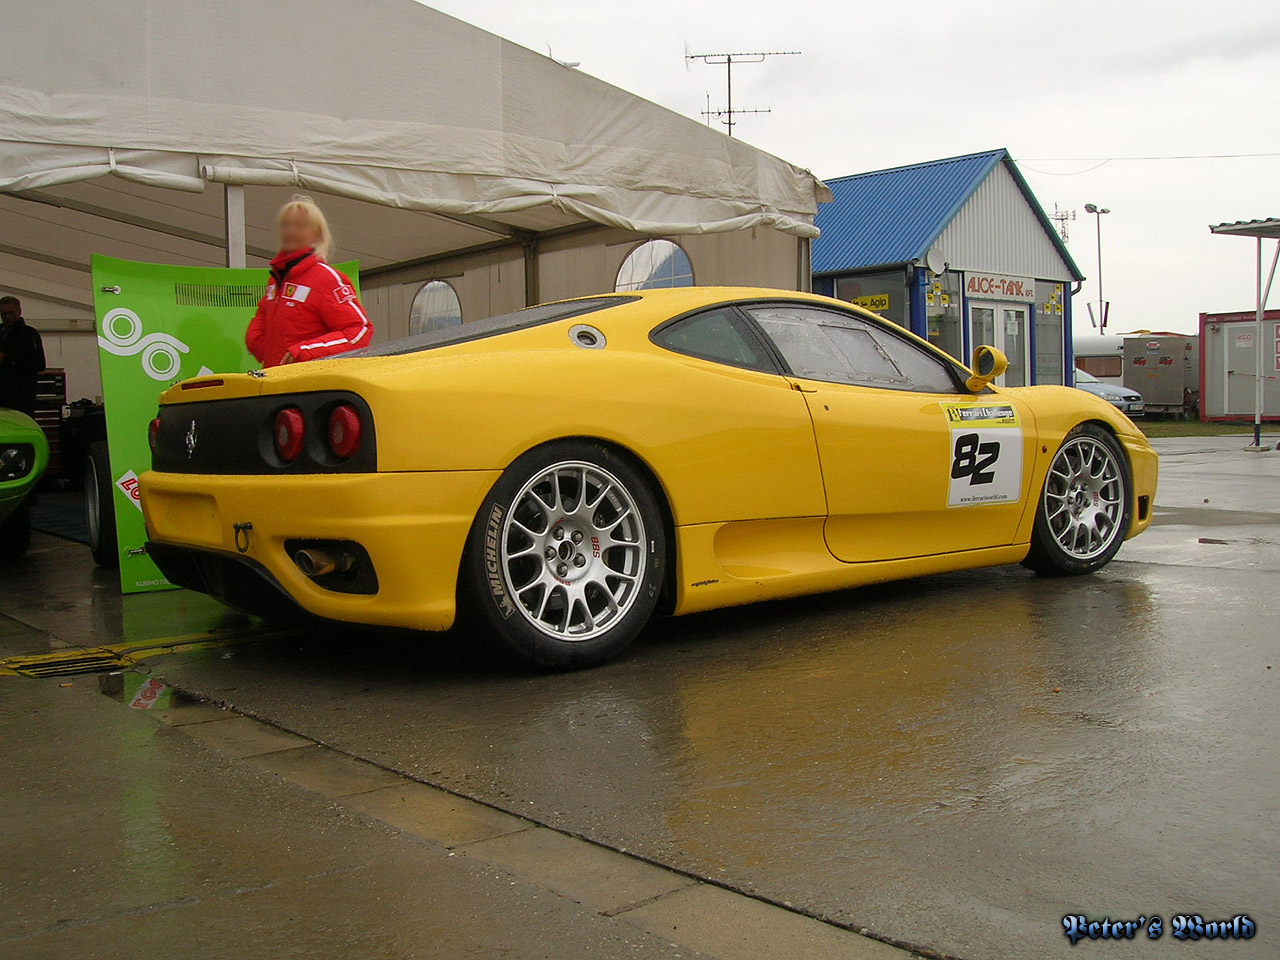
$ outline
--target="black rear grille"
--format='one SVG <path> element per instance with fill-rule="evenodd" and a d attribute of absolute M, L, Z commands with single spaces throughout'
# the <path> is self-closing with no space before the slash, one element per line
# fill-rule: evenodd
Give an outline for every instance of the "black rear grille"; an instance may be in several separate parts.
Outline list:
<path fill-rule="evenodd" d="M 233 307 L 251 309 L 257 306 L 265 291 L 262 284 L 234 285 L 199 283 L 175 283 L 174 290 L 175 304 L 179 306 L 191 306 L 220 308 Z"/>
<path fill-rule="evenodd" d="M 356 394 L 343 391 L 323 391 L 171 404 L 160 407 L 160 428 L 152 458 L 153 468 L 162 472 L 231 475 L 346 473 L 377 472 L 376 437 L 372 415 L 366 402 Z M 350 404 L 359 411 L 363 425 L 363 438 L 360 448 L 346 461 L 334 457 L 327 447 L 327 431 L 329 415 L 338 404 Z M 301 455 L 292 463 L 283 462 L 276 453 L 273 431 L 276 414 L 287 406 L 299 408 L 306 422 L 306 441 Z"/>
<path fill-rule="evenodd" d="M 209 594 L 225 603 L 249 613 L 269 619 L 298 617 L 303 611 L 265 567 L 246 557 L 239 557 L 148 541 L 147 552 L 167 579 L 174 585 Z"/>

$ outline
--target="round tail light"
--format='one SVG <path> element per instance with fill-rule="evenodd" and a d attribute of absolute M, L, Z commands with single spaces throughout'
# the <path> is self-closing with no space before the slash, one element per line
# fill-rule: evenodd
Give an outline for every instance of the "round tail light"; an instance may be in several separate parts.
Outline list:
<path fill-rule="evenodd" d="M 276 451 L 282 460 L 289 462 L 295 461 L 302 451 L 305 438 L 305 420 L 300 410 L 295 407 L 287 407 L 277 413 L 274 425 L 274 439 Z"/>
<path fill-rule="evenodd" d="M 328 422 L 328 443 L 333 454 L 340 459 L 348 459 L 360 448 L 363 432 L 363 426 L 358 410 L 349 404 L 341 404 L 333 409 Z"/>
<path fill-rule="evenodd" d="M 151 451 L 154 453 L 157 448 L 161 422 L 160 418 L 156 417 L 150 422 L 148 430 L 148 440 Z"/>

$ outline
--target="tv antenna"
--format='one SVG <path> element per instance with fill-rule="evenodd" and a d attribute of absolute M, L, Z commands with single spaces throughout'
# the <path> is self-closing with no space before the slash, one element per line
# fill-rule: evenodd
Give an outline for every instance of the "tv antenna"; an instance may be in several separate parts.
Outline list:
<path fill-rule="evenodd" d="M 736 123 L 735 116 L 747 114 L 761 114 L 772 113 L 770 108 L 756 109 L 734 108 L 733 101 L 732 71 L 734 63 L 759 63 L 770 57 L 800 55 L 802 51 L 736 52 L 692 54 L 686 49 L 685 57 L 686 65 L 694 61 L 701 61 L 710 65 L 724 65 L 726 69 L 726 105 L 724 109 L 712 110 L 709 104 L 703 114 L 709 124 L 713 117 L 726 125 L 728 136 L 733 137 L 733 129 Z"/>
<path fill-rule="evenodd" d="M 1055 202 L 1054 212 L 1050 215 L 1050 219 L 1056 223 L 1059 234 L 1064 243 L 1068 242 L 1069 238 L 1068 222 L 1076 220 L 1076 210 L 1059 209 Z"/>

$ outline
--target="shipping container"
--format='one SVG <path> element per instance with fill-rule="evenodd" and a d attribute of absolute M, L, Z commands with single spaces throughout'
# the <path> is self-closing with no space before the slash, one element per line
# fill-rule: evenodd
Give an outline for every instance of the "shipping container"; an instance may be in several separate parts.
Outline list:
<path fill-rule="evenodd" d="M 1256 313 L 1249 311 L 1199 314 L 1202 346 L 1200 413 L 1201 420 L 1253 420 L 1255 408 L 1256 359 Z M 1263 421 L 1280 421 L 1280 310 L 1265 311 L 1262 337 L 1264 388 Z"/>

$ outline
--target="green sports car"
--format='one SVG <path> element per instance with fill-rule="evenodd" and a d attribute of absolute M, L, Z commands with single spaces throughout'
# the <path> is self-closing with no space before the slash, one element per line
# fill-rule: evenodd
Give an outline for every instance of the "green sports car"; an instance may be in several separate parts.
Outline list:
<path fill-rule="evenodd" d="M 26 499 L 45 471 L 49 458 L 48 442 L 40 428 L 32 419 L 17 411 L 0 407 L 0 561 L 20 557 L 27 549 L 30 539 L 30 517 Z"/>

